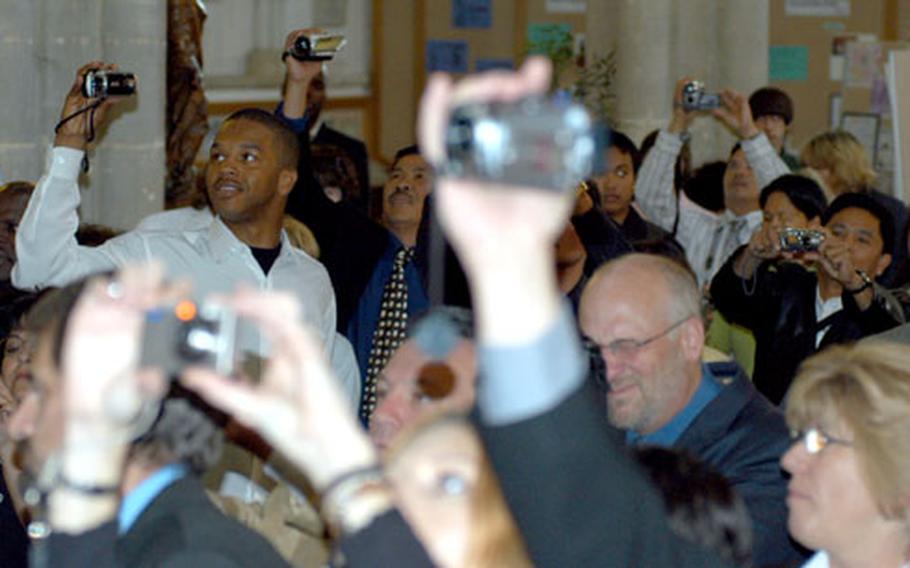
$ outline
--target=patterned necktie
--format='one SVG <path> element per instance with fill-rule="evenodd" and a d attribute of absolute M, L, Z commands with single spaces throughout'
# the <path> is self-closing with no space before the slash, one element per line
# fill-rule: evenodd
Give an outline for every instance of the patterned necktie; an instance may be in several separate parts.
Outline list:
<path fill-rule="evenodd" d="M 414 248 L 401 248 L 395 254 L 392 272 L 383 289 L 377 326 L 373 334 L 361 404 L 360 417 L 363 423 L 367 424 L 376 404 L 376 378 L 387 363 L 391 355 L 406 337 L 408 293 L 405 277 L 405 265 L 414 259 Z"/>

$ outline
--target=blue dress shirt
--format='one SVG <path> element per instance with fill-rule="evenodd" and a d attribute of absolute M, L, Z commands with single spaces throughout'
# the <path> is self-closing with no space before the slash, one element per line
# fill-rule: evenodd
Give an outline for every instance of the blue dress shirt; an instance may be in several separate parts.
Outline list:
<path fill-rule="evenodd" d="M 395 253 L 404 245 L 393 235 L 389 232 L 389 243 L 381 258 L 377 262 L 371 277 L 359 300 L 357 308 L 349 323 L 346 335 L 351 342 L 355 352 L 362 377 L 366 376 L 373 333 L 378 324 L 379 314 L 384 289 L 393 269 Z M 408 290 L 408 302 L 407 313 L 409 317 L 422 312 L 429 308 L 429 300 L 422 281 L 420 273 L 413 261 L 405 265 L 405 280 Z"/>
<path fill-rule="evenodd" d="M 706 364 L 702 364 L 702 377 L 698 388 L 687 405 L 677 415 L 661 428 L 654 432 L 646 435 L 641 435 L 631 430 L 626 432 L 626 443 L 634 446 L 647 445 L 666 447 L 672 447 L 689 426 L 709 403 L 720 393 L 721 387 Z"/>
<path fill-rule="evenodd" d="M 186 474 L 186 468 L 179 464 L 171 464 L 161 468 L 139 484 L 136 488 L 123 498 L 118 514 L 118 534 L 125 534 L 154 499 L 168 487 Z"/>

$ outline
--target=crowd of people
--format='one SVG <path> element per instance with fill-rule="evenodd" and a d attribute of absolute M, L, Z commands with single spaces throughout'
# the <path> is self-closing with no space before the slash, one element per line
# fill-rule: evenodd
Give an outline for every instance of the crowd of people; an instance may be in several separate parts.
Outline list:
<path fill-rule="evenodd" d="M 640 147 L 622 132 L 610 131 L 601 169 L 575 187 L 531 188 L 457 176 L 446 168 L 446 124 L 455 106 L 479 102 L 511 103 L 546 93 L 552 80 L 549 61 L 531 56 L 520 69 L 465 77 L 430 76 L 419 107 L 416 144 L 397 151 L 372 211 L 363 145 L 333 130 L 319 118 L 326 96 L 323 63 L 287 57 L 281 103 L 273 110 L 243 109 L 226 118 L 213 139 L 198 205 L 155 214 L 127 233 L 79 226 L 79 172 L 93 131 L 113 119 L 118 98 L 89 99 L 81 91 L 86 71 L 117 69 L 100 60 L 81 66 L 65 99 L 44 174 L 36 183 L 10 182 L 0 190 L 0 333 L 4 337 L 0 373 L 0 566 L 91 566 L 552 566 L 895 567 L 910 564 L 910 396 L 908 227 L 906 206 L 875 188 L 876 176 L 860 144 L 844 131 L 820 133 L 796 156 L 787 149 L 787 130 L 797 117 L 787 93 L 767 86 L 750 95 L 722 90 L 718 109 L 691 110 L 682 102 L 688 76 L 677 82 L 667 124 Z M 738 138 L 726 160 L 691 170 L 688 146 L 692 122 L 714 118 Z M 230 333 L 229 367 L 189 352 L 217 348 Z M 285 48 L 313 29 L 291 32 Z"/>

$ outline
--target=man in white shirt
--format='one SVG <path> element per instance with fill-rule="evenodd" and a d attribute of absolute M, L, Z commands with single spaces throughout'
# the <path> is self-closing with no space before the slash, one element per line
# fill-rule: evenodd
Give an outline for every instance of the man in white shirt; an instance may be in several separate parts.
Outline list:
<path fill-rule="evenodd" d="M 80 201 L 78 177 L 87 142 L 88 112 L 60 124 L 45 173 L 34 191 L 20 225 L 16 243 L 17 261 L 12 274 L 13 285 L 24 290 L 63 285 L 93 273 L 114 269 L 128 262 L 156 259 L 165 265 L 170 278 L 189 278 L 200 297 L 213 292 L 229 292 L 241 283 L 260 289 L 283 289 L 295 293 L 303 302 L 303 319 L 321 334 L 328 353 L 335 339 L 336 309 L 334 293 L 324 267 L 307 254 L 291 246 L 281 226 L 286 200 L 296 181 L 299 148 L 296 136 L 285 124 L 268 112 L 251 109 L 236 112 L 223 123 L 212 146 L 206 177 L 207 193 L 216 216 L 205 228 L 166 232 L 128 232 L 96 248 L 78 246 L 73 236 L 79 221 L 77 211 Z M 65 117 L 98 101 L 82 96 L 83 75 L 91 69 L 111 70 L 116 67 L 95 61 L 80 68 L 60 115 Z M 258 334 L 250 331 L 239 338 L 240 348 L 262 355 L 266 350 Z M 94 112 L 95 130 L 99 129 L 116 98 L 103 100 Z"/>
<path fill-rule="evenodd" d="M 776 178 L 790 172 L 764 133 L 756 127 L 746 96 L 732 91 L 720 92 L 722 106 L 710 112 L 740 137 L 740 142 L 731 152 L 724 178 L 725 211 L 721 215 L 705 210 L 690 200 L 681 192 L 677 200 L 673 185 L 676 159 L 688 134 L 688 128 L 699 113 L 683 108 L 683 87 L 692 80 L 684 77 L 676 85 L 673 116 L 667 129 L 661 131 L 654 146 L 643 162 L 636 179 L 636 200 L 649 220 L 671 232 L 678 214 L 675 237 L 683 247 L 700 286 L 707 284 L 735 249 L 747 243 L 762 221 L 758 198 L 761 189 Z"/>

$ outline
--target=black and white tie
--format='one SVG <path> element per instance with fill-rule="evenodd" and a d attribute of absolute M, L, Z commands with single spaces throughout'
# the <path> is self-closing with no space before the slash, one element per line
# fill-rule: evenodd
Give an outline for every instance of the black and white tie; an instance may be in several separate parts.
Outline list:
<path fill-rule="evenodd" d="M 372 337 L 372 342 L 361 401 L 361 419 L 364 424 L 368 424 L 371 415 L 376 406 L 376 379 L 379 373 L 385 366 L 391 356 L 406 336 L 408 297 L 407 284 L 405 280 L 405 267 L 414 257 L 414 248 L 401 248 L 395 254 L 392 272 L 385 285 L 381 301 L 378 321 Z"/>

